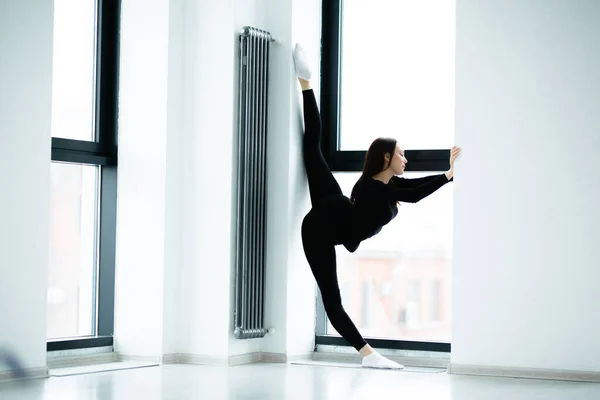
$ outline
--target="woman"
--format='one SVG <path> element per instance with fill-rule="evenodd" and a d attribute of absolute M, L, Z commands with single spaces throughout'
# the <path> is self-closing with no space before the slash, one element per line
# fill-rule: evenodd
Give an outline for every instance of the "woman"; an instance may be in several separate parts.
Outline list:
<path fill-rule="evenodd" d="M 360 243 L 376 234 L 397 215 L 397 202 L 417 202 L 434 192 L 453 179 L 454 161 L 460 152 L 460 148 L 452 147 L 450 159 L 450 168 L 447 173 L 414 179 L 405 179 L 397 176 L 403 173 L 407 162 L 403 151 L 393 138 L 379 138 L 372 143 L 367 153 L 362 174 L 352 190 L 351 198 L 345 197 L 322 155 L 320 144 L 321 136 L 321 121 L 314 93 L 310 83 L 311 73 L 305 52 L 300 45 L 296 45 L 294 52 L 295 65 L 303 97 L 305 132 L 303 140 L 304 160 L 312 207 L 302 222 L 302 240 L 306 257 L 321 293 L 326 312 L 333 327 L 363 356 L 362 367 L 399 369 L 404 367 L 384 357 L 370 347 L 361 335 L 343 308 L 337 280 L 335 246 L 342 244 L 351 252 L 355 252 Z"/>

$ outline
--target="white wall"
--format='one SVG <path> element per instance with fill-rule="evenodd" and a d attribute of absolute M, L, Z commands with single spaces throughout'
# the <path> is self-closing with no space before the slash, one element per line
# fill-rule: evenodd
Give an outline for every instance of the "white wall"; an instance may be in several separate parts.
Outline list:
<path fill-rule="evenodd" d="M 457 4 L 456 119 L 456 143 L 464 149 L 455 176 L 455 246 L 453 268 L 453 313 L 452 364 L 599 371 L 600 343 L 597 339 L 600 328 L 600 306 L 597 295 L 600 272 L 596 242 L 600 234 L 600 179 L 596 162 L 600 148 L 600 51 L 600 3 L 594 0 L 564 1 L 530 0 L 481 1 L 461 0 Z"/>
<path fill-rule="evenodd" d="M 179 352 L 181 337 L 180 326 L 182 322 L 181 309 L 181 294 L 182 236 L 183 174 L 182 154 L 185 143 L 182 133 L 184 125 L 184 68 L 183 64 L 184 42 L 184 29 L 183 24 L 179 23 L 185 16 L 185 0 L 171 0 L 169 8 L 169 52 L 167 100 L 167 143 L 166 147 L 167 167 L 166 173 L 165 248 L 165 268 L 164 279 L 165 299 L 163 313 L 164 322 L 163 337 L 163 354 L 171 354 Z"/>
<path fill-rule="evenodd" d="M 182 211 L 184 215 L 183 235 L 182 298 L 181 308 L 182 322 L 182 352 L 187 353 L 222 357 L 228 355 L 230 270 L 231 260 L 231 199 L 233 124 L 233 19 L 234 5 L 233 0 L 220 1 L 218 8 L 216 3 L 207 0 L 189 1 L 185 1 L 184 37 L 184 126 L 185 144 L 183 154 L 184 183 Z"/>
<path fill-rule="evenodd" d="M 288 55 L 284 58 L 282 68 L 291 68 L 292 82 L 290 97 L 290 135 L 289 152 L 290 166 L 288 176 L 289 187 L 288 198 L 289 209 L 287 218 L 289 222 L 289 235 L 287 291 L 288 301 L 287 308 L 284 315 L 287 320 L 287 354 L 291 356 L 308 353 L 314 349 L 316 301 L 316 287 L 314 279 L 304 254 L 301 238 L 301 221 L 310 209 L 310 202 L 303 160 L 302 143 L 304 133 L 302 98 L 301 91 L 293 65 L 291 51 L 297 41 L 306 48 L 313 74 L 311 82 L 319 105 L 320 101 L 320 74 L 321 16 L 321 0 L 292 0 L 292 38 Z"/>
<path fill-rule="evenodd" d="M 26 368 L 37 368 L 46 366 L 46 297 L 49 242 L 50 172 L 53 35 L 53 2 L 38 0 L 24 0 L 17 2 L 3 2 L 0 8 L 0 147 L 3 153 L 0 159 L 0 251 L 0 347 L 6 346 L 17 352 Z M 0 364 L 0 373 L 6 366 Z"/>
<path fill-rule="evenodd" d="M 287 331 L 286 314 L 289 297 L 287 288 L 288 276 L 288 256 L 290 244 L 289 235 L 290 229 L 288 195 L 290 188 L 288 177 L 291 158 L 289 147 L 291 133 L 289 112 L 290 102 L 291 74 L 289 63 L 290 51 L 292 6 L 290 1 L 279 2 L 275 0 L 266 2 L 264 10 L 267 14 L 267 21 L 263 27 L 281 42 L 272 46 L 270 68 L 269 72 L 268 145 L 267 163 L 268 162 L 267 237 L 266 297 L 265 315 L 266 324 L 276 330 L 276 335 L 268 337 L 261 343 L 261 351 L 273 353 L 287 353 Z"/>
<path fill-rule="evenodd" d="M 115 350 L 121 353 L 157 357 L 163 354 L 164 339 L 163 335 L 164 323 L 163 313 L 176 312 L 176 308 L 165 310 L 166 305 L 174 305 L 169 300 L 175 293 L 165 291 L 165 274 L 176 273 L 176 266 L 167 269 L 165 243 L 168 239 L 166 228 L 167 199 L 172 195 L 167 192 L 167 170 L 175 160 L 166 157 L 172 154 L 168 134 L 169 0 L 136 0 L 122 3 L 119 114 L 119 150 L 116 273 Z M 175 179 L 168 184 L 177 184 Z"/>

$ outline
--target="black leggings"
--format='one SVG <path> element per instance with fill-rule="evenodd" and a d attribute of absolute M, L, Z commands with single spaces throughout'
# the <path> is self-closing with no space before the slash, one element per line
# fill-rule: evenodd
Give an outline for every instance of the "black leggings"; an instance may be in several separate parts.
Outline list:
<path fill-rule="evenodd" d="M 312 89 L 303 91 L 305 133 L 303 143 L 304 160 L 312 206 L 311 210 L 304 219 L 302 225 L 302 239 L 305 254 L 321 293 L 325 309 L 331 323 L 338 333 L 350 343 L 355 349 L 359 350 L 367 344 L 349 317 L 343 307 L 337 278 L 335 245 L 340 243 L 338 232 L 344 224 L 344 211 L 349 205 L 349 199 L 343 195 L 342 191 L 325 161 L 321 151 L 321 120 L 314 93 Z"/>

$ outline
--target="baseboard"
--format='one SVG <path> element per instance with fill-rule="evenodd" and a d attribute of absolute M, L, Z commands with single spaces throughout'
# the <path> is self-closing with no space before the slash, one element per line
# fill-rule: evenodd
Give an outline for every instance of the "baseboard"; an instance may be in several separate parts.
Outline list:
<path fill-rule="evenodd" d="M 175 363 L 182 364 L 205 365 L 216 366 L 229 366 L 229 357 L 212 356 L 191 354 L 181 353 L 176 354 L 177 358 L 177 362 Z M 173 355 L 169 355 L 169 359 L 173 357 Z"/>
<path fill-rule="evenodd" d="M 115 361 L 136 361 L 152 363 L 163 363 L 163 356 L 143 356 L 125 353 L 115 352 Z"/>
<path fill-rule="evenodd" d="M 412 367 L 435 368 L 447 368 L 449 364 L 447 360 L 440 358 L 421 357 L 413 356 L 403 356 L 387 354 L 382 354 L 387 358 L 403 365 Z M 346 363 L 361 363 L 362 358 L 358 353 L 354 354 L 347 353 L 323 352 L 314 352 L 312 359 L 315 361 L 324 361 Z"/>
<path fill-rule="evenodd" d="M 179 362 L 179 354 L 173 353 L 175 354 L 166 354 L 162 356 L 162 363 L 165 364 L 178 364 Z"/>
<path fill-rule="evenodd" d="M 490 376 L 495 377 L 523 378 L 528 379 L 537 379 L 584 382 L 592 382 L 596 383 L 600 382 L 600 372 L 577 371 L 569 370 L 548 369 L 526 368 L 519 368 L 457 364 L 450 363 L 448 370 L 449 374 L 462 375 Z"/>
<path fill-rule="evenodd" d="M 47 359 L 48 368 L 50 369 L 83 366 L 96 364 L 107 363 L 117 361 L 116 353 L 107 353 L 105 354 L 82 355 L 63 357 L 53 357 Z"/>
<path fill-rule="evenodd" d="M 259 362 L 278 363 L 286 363 L 291 360 L 296 358 L 300 359 L 311 358 L 311 353 L 292 356 L 291 357 L 281 353 L 257 352 L 249 353 L 224 357 L 201 355 L 181 353 L 165 354 L 162 358 L 162 364 L 190 364 L 199 365 L 222 366 L 235 366 Z"/>
<path fill-rule="evenodd" d="M 294 362 L 308 360 L 314 360 L 314 356 L 315 354 L 314 352 L 310 352 L 308 353 L 304 353 L 291 355 L 287 355 L 286 357 L 286 361 L 291 363 Z"/>
<path fill-rule="evenodd" d="M 23 375 L 23 378 L 15 377 L 12 371 L 4 371 L 0 372 L 0 383 L 22 380 L 27 379 L 27 380 L 32 379 L 39 379 L 48 378 L 49 374 L 49 370 L 48 367 L 40 367 L 36 368 L 32 368 L 21 371 L 21 375 Z"/>
<path fill-rule="evenodd" d="M 165 354 L 161 356 L 141 356 L 129 354 L 117 353 L 116 359 L 119 361 L 131 361 L 154 362 L 165 364 L 193 364 L 200 365 L 223 366 L 231 366 L 251 363 L 260 361 L 260 353 L 257 352 L 237 355 L 226 357 L 202 355 L 183 353 L 175 353 Z"/>
<path fill-rule="evenodd" d="M 271 363 L 284 363 L 288 362 L 288 358 L 286 354 L 281 353 L 261 352 L 259 354 L 259 360 L 260 362 Z"/>
<path fill-rule="evenodd" d="M 183 353 L 165 354 L 162 358 L 162 364 L 188 364 L 199 365 L 222 366 L 233 366 L 253 363 L 261 361 L 261 353 L 255 352 L 225 357 L 189 354 Z"/>
<path fill-rule="evenodd" d="M 228 365 L 231 366 L 242 365 L 251 363 L 255 363 L 261 361 L 260 356 L 261 358 L 261 352 L 252 352 L 254 353 L 241 354 L 239 355 L 229 356 L 228 361 Z"/>

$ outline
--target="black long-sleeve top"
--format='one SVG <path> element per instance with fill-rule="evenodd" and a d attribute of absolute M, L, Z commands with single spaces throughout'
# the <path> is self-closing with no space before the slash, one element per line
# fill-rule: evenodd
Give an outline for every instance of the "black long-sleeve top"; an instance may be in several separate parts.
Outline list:
<path fill-rule="evenodd" d="M 363 177 L 356 183 L 353 193 L 353 202 L 349 229 L 344 245 L 350 252 L 354 252 L 361 242 L 379 233 L 384 226 L 397 216 L 398 211 L 397 206 L 398 202 L 416 203 L 433 193 L 453 179 L 448 180 L 445 174 L 441 174 L 411 179 L 393 176 L 388 184 L 369 177 Z"/>

